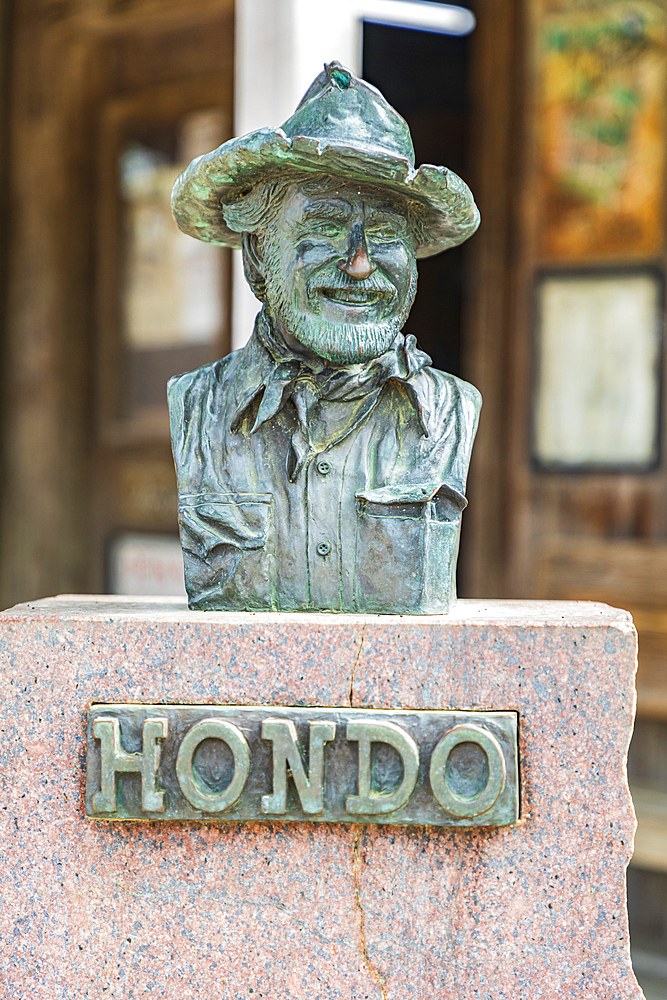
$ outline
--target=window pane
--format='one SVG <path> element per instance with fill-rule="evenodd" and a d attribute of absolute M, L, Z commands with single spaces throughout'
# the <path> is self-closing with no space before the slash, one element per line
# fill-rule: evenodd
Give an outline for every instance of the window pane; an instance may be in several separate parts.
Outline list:
<path fill-rule="evenodd" d="M 121 309 L 123 368 L 121 409 L 124 416 L 135 416 L 165 405 L 165 383 L 168 377 L 203 364 L 216 356 L 225 320 L 223 268 L 225 251 L 180 233 L 170 213 L 170 195 L 175 178 L 193 157 L 216 147 L 223 139 L 223 115 L 216 109 L 192 113 L 170 127 L 135 128 L 121 154 L 119 168 L 122 203 L 123 243 Z"/>

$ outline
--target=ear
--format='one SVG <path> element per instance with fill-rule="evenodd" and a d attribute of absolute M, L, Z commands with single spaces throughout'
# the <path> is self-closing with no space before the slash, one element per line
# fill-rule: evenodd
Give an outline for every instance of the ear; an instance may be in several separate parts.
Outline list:
<path fill-rule="evenodd" d="M 246 279 L 256 297 L 261 301 L 265 301 L 266 292 L 265 283 L 265 268 L 257 233 L 242 232 L 242 246 L 244 273 Z"/>

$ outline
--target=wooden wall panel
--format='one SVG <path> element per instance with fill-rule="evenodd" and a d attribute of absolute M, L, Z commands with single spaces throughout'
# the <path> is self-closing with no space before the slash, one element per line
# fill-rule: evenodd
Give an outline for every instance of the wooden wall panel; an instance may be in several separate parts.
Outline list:
<path fill-rule="evenodd" d="M 483 393 L 483 408 L 471 463 L 468 490 L 470 505 L 465 514 L 459 575 L 461 596 L 503 597 L 507 564 L 508 476 L 508 400 L 510 389 L 513 333 L 509 318 L 514 291 L 515 243 L 512 235 L 522 166 L 517 152 L 521 99 L 522 5 L 514 0 L 491 0 L 475 7 L 479 23 L 472 37 L 473 128 L 471 185 L 481 212 L 482 223 L 469 249 L 469 279 L 466 291 L 467 311 L 463 356 L 464 375 Z"/>
<path fill-rule="evenodd" d="M 522 598 L 593 599 L 628 608 L 635 614 L 640 634 L 639 713 L 667 715 L 667 631 L 662 611 L 667 607 L 667 468 L 664 453 L 656 470 L 633 474 L 626 472 L 541 471 L 531 460 L 530 441 L 535 366 L 535 333 L 534 292 L 536 277 L 544 267 L 572 271 L 594 265 L 622 267 L 639 263 L 665 271 L 664 220 L 658 220 L 663 230 L 661 252 L 640 258 L 635 251 L 613 253 L 601 243 L 598 256 L 590 247 L 586 259 L 558 260 L 545 256 L 541 235 L 545 224 L 540 184 L 540 145 L 545 124 L 539 111 L 540 66 L 537 43 L 547 13 L 570 11 L 590 17 L 594 3 L 584 9 L 566 0 L 528 0 L 523 4 L 526 28 L 523 64 L 523 104 L 517 149 L 519 197 L 515 213 L 516 253 L 511 294 L 508 417 L 504 455 L 506 474 L 505 562 L 501 584 L 504 595 Z M 667 438 L 666 409 L 663 401 L 661 418 L 663 443 Z M 667 142 L 663 121 L 663 143 Z"/>

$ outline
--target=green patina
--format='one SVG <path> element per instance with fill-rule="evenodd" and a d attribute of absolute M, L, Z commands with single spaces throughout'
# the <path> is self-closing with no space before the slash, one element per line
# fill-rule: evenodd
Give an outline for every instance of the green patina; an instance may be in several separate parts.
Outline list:
<path fill-rule="evenodd" d="M 169 382 L 169 403 L 179 494 L 179 518 L 190 607 L 199 610 L 306 610 L 416 614 L 446 612 L 455 597 L 455 569 L 467 471 L 481 403 L 478 391 L 455 377 L 432 369 L 430 360 L 402 330 L 416 293 L 416 260 L 462 241 L 475 230 L 479 216 L 466 184 L 443 167 L 415 167 L 409 126 L 378 92 L 334 62 L 314 82 L 292 117 L 279 129 L 265 129 L 232 141 L 192 163 L 173 188 L 174 215 L 183 230 L 202 239 L 242 248 L 245 276 L 262 305 L 251 340 L 240 352 Z"/>

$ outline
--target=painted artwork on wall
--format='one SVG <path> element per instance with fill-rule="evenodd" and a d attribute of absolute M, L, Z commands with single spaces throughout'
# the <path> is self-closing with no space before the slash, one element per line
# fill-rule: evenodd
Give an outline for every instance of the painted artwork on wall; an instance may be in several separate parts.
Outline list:
<path fill-rule="evenodd" d="M 584 4 L 566 0 L 543 0 L 537 21 L 538 101 L 537 109 L 539 226 L 538 251 L 543 260 L 578 261 L 650 256 L 661 252 L 664 240 L 665 108 L 667 101 L 667 13 L 657 3 L 641 0 L 635 2 Z"/>

